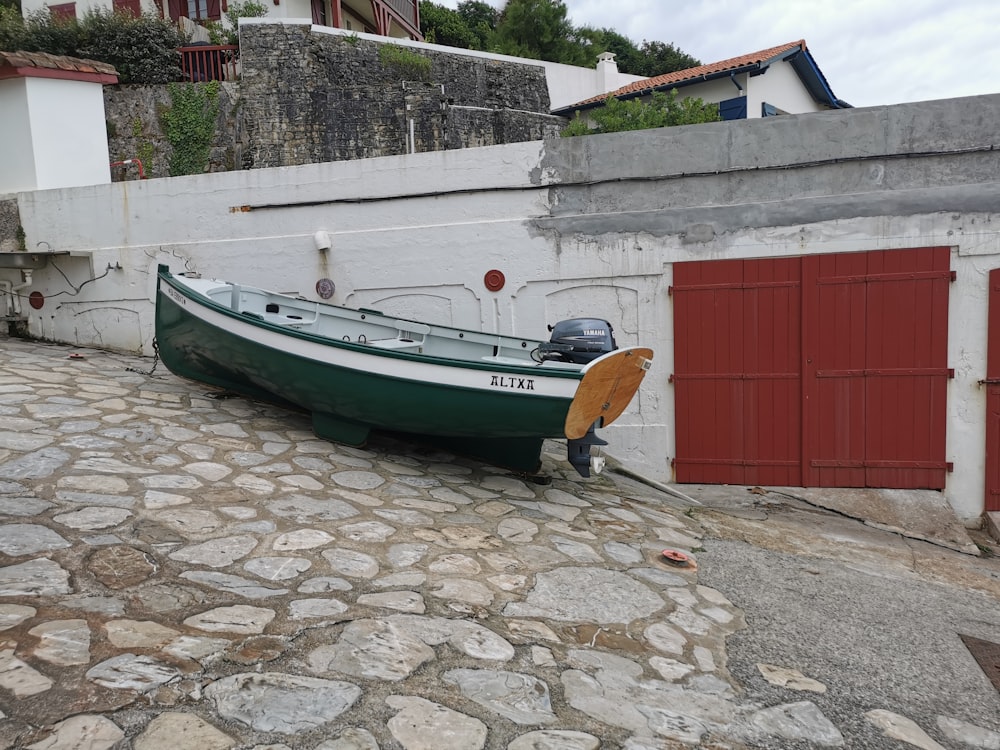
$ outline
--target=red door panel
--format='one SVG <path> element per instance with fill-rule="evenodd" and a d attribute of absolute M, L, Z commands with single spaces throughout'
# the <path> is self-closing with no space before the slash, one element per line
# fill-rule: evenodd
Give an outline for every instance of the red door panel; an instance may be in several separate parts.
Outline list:
<path fill-rule="evenodd" d="M 949 371 L 947 367 L 947 310 L 950 279 L 950 248 L 922 248 L 902 254 L 897 251 L 869 252 L 867 305 L 869 314 L 867 346 L 866 395 L 868 410 L 866 437 L 866 485 L 872 487 L 919 487 L 942 488 L 944 484 L 945 429 L 938 429 L 938 418 L 945 413 Z"/>
<path fill-rule="evenodd" d="M 865 486 L 865 333 L 867 322 L 865 299 L 865 279 L 866 261 L 863 253 L 803 257 L 804 281 L 803 305 L 805 322 L 803 376 L 804 424 L 802 461 L 805 483 L 809 486 Z"/>
<path fill-rule="evenodd" d="M 798 258 L 763 261 L 724 261 L 675 265 L 673 289 L 676 321 L 685 321 L 675 328 L 675 361 L 680 364 L 674 375 L 678 420 L 678 449 L 675 465 L 678 481 L 702 481 L 715 483 L 798 484 L 799 378 Z"/>

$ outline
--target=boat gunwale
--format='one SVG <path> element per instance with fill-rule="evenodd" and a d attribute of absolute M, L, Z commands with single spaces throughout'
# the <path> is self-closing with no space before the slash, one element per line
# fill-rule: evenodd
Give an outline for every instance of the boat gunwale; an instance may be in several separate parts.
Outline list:
<path fill-rule="evenodd" d="M 477 370 L 507 372 L 564 379 L 581 380 L 590 363 L 577 369 L 563 368 L 545 368 L 543 363 L 519 365 L 495 361 L 482 361 L 452 358 L 373 347 L 367 344 L 338 339 L 271 322 L 237 312 L 217 302 L 210 297 L 177 280 L 168 269 L 161 267 L 157 273 L 158 281 L 165 281 L 173 290 L 196 303 L 232 319 L 247 324 L 252 328 L 260 328 L 320 345 L 378 357 L 415 361 L 428 364 Z M 405 323 L 420 323 L 412 320 L 383 315 L 389 321 L 398 320 Z M 316 303 L 323 306 L 359 312 L 365 311 L 322 303 Z M 515 340 L 542 343 L 535 339 L 496 335 Z M 482 333 L 448 326 L 438 326 L 461 332 Z M 255 287 L 246 287 L 269 294 L 274 293 Z M 156 292 L 160 295 L 159 283 Z M 232 282 L 219 282 L 226 285 Z"/>

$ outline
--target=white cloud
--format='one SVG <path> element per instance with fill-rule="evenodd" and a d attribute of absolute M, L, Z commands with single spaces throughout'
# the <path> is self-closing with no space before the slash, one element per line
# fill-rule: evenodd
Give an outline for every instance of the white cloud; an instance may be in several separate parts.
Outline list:
<path fill-rule="evenodd" d="M 1000 26 L 1000 0 L 842 0 L 690 0 L 682 3 L 678 0 L 566 0 L 570 19 L 576 25 L 612 28 L 639 43 L 644 39 L 668 42 L 708 64 L 803 38 L 835 94 L 857 107 L 1000 92 L 1000 46 L 993 40 Z M 453 8 L 459 0 L 436 0 Z M 495 7 L 502 7 L 502 0 L 490 0 Z"/>

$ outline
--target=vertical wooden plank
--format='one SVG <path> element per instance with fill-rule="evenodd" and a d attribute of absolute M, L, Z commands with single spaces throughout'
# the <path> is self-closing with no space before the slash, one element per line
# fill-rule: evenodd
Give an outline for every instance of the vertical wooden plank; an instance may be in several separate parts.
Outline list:
<path fill-rule="evenodd" d="M 815 259 L 815 274 L 811 280 L 815 300 L 808 307 L 810 332 L 816 337 L 807 344 L 811 348 L 809 383 L 804 386 L 804 395 L 811 395 L 808 450 L 803 453 L 803 464 L 809 466 L 810 486 L 864 486 L 864 432 L 865 404 L 864 383 L 865 331 L 868 317 L 865 302 L 865 278 L 866 260 L 863 253 L 822 255 Z"/>
<path fill-rule="evenodd" d="M 986 452 L 985 511 L 1000 511 L 1000 383 L 987 384 Z M 992 269 L 989 275 L 988 312 L 987 368 L 986 375 L 987 379 L 1000 381 L 1000 269 Z"/>

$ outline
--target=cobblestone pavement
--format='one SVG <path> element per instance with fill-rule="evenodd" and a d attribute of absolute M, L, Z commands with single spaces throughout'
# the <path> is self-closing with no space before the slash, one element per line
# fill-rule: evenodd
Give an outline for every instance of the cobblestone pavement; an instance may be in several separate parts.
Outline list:
<path fill-rule="evenodd" d="M 761 665 L 761 674 L 788 700 L 749 702 L 726 669 L 726 637 L 745 626 L 743 615 L 723 594 L 699 583 L 697 567 L 674 567 L 662 560 L 665 547 L 700 554 L 703 528 L 681 502 L 657 490 L 607 474 L 583 481 L 554 456 L 545 458 L 551 484 L 536 484 L 488 467 L 382 437 L 364 451 L 317 440 L 304 416 L 212 392 L 159 369 L 148 376 L 149 360 L 0 337 L 0 746 L 46 750 L 162 749 L 447 750 L 577 750 L 607 748 L 846 746 L 842 733 L 808 697 L 825 686 L 783 665 Z M 899 714 L 875 711 L 868 719 L 889 737 L 922 738 Z M 1000 748 L 1000 734 L 963 724 L 955 735 L 974 746 Z"/>

